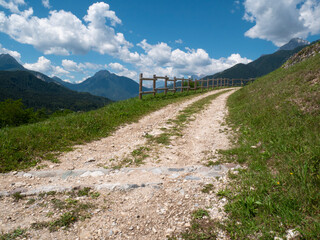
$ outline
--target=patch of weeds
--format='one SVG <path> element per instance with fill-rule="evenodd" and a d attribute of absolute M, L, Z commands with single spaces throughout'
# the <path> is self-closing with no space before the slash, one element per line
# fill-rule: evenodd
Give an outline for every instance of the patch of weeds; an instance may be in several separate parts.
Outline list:
<path fill-rule="evenodd" d="M 27 238 L 27 230 L 25 229 L 23 229 L 19 227 L 18 228 L 9 233 L 4 234 L 0 234 L 0 240 L 13 240 L 19 238 L 19 239 L 22 238 Z"/>
<path fill-rule="evenodd" d="M 89 196 L 89 191 L 90 193 L 91 189 L 90 187 L 86 187 L 82 189 L 79 189 L 78 193 L 77 194 L 79 197 L 84 196 Z"/>
<path fill-rule="evenodd" d="M 201 219 L 205 217 L 205 216 L 208 217 L 209 217 L 209 214 L 207 210 L 201 209 L 199 209 L 197 210 L 192 213 L 192 217 L 195 219 Z"/>
<path fill-rule="evenodd" d="M 29 198 L 26 204 L 28 205 L 32 205 L 31 204 L 35 203 L 36 200 L 33 198 L 30 199 Z"/>
<path fill-rule="evenodd" d="M 39 165 L 35 168 L 38 170 L 48 167 L 48 165 L 44 164 L 43 165 Z"/>
<path fill-rule="evenodd" d="M 78 220 L 78 217 L 76 213 L 72 211 L 70 212 L 63 213 L 58 219 L 49 223 L 49 227 L 48 227 L 51 232 L 53 231 L 57 231 L 60 227 L 61 228 L 67 229 L 70 225 Z"/>
<path fill-rule="evenodd" d="M 223 225 L 220 223 L 214 220 L 210 219 L 209 215 L 207 211 L 202 209 L 200 209 L 192 213 L 192 219 L 190 224 L 191 226 L 186 229 L 186 230 L 179 234 L 172 234 L 174 235 L 168 237 L 168 239 L 173 240 L 181 239 L 188 240 L 201 240 L 199 239 L 208 240 L 212 240 L 217 238 L 217 232 L 221 229 L 223 229 Z"/>
<path fill-rule="evenodd" d="M 66 208 L 66 202 L 63 201 L 59 199 L 54 198 L 50 200 L 52 201 L 51 202 L 53 206 L 55 209 L 61 209 L 59 210 L 64 209 Z"/>
<path fill-rule="evenodd" d="M 21 192 L 17 192 L 13 194 L 12 195 L 12 196 L 15 202 L 19 202 L 18 201 L 23 199 L 24 198 L 26 197 L 22 195 L 21 196 Z"/>
<path fill-rule="evenodd" d="M 206 184 L 202 190 L 200 190 L 204 193 L 209 193 L 214 190 L 214 185 L 212 184 Z"/>
<path fill-rule="evenodd" d="M 52 212 L 48 212 L 46 215 L 46 217 L 51 217 L 55 214 Z"/>
<path fill-rule="evenodd" d="M 239 176 L 235 173 L 231 171 L 228 171 L 228 178 L 229 178 L 233 180 L 238 178 Z"/>
<path fill-rule="evenodd" d="M 159 144 L 165 145 L 169 145 L 170 144 L 170 140 L 171 134 L 169 133 L 161 133 L 160 135 L 155 137 L 155 142 Z"/>
<path fill-rule="evenodd" d="M 112 166 L 113 171 L 114 170 L 118 170 L 122 168 L 122 165 L 114 165 L 116 166 Z"/>
<path fill-rule="evenodd" d="M 231 191 L 227 189 L 222 189 L 224 190 L 220 190 L 217 192 L 217 196 L 219 196 L 220 198 L 227 197 L 225 198 L 230 198 L 231 196 L 232 191 L 231 193 Z"/>
<path fill-rule="evenodd" d="M 100 195 L 100 193 L 98 192 L 94 192 L 90 193 L 90 196 L 95 199 L 99 197 Z"/>
<path fill-rule="evenodd" d="M 50 191 L 45 194 L 48 196 L 55 196 L 57 192 L 55 191 Z"/>
<path fill-rule="evenodd" d="M 50 221 L 36 222 L 31 224 L 31 227 L 38 230 L 40 229 L 47 228 L 52 232 L 52 231 L 56 231 L 61 228 L 66 229 L 70 227 L 71 225 L 79 220 L 84 220 L 88 218 L 91 216 L 88 211 L 89 209 L 94 208 L 94 205 L 90 203 L 82 203 L 75 199 L 69 198 L 64 201 L 57 199 L 52 199 L 51 202 L 54 208 L 62 210 L 63 212 L 62 213 L 58 218 L 52 221 Z M 49 212 L 46 217 L 50 217 L 54 215 L 54 213 L 53 212 Z M 67 212 L 63 211 L 66 210 L 67 208 Z M 89 195 L 89 190 L 88 193 Z"/>
<path fill-rule="evenodd" d="M 46 228 L 50 225 L 49 224 L 48 222 L 35 222 L 31 224 L 31 228 L 36 230 L 40 230 L 44 228 Z"/>
<path fill-rule="evenodd" d="M 46 193 L 44 192 L 42 192 L 38 194 L 39 199 L 40 198 L 44 198 L 46 195 Z"/>
<path fill-rule="evenodd" d="M 131 156 L 135 159 L 134 160 L 133 162 L 137 165 L 138 165 L 142 164 L 144 159 L 145 159 L 150 156 L 146 153 L 151 150 L 149 149 L 151 148 L 146 147 L 142 147 L 144 146 L 140 147 L 131 152 Z"/>
<path fill-rule="evenodd" d="M 74 206 L 78 204 L 78 200 L 71 198 L 69 198 L 64 201 L 66 202 L 68 206 Z"/>
<path fill-rule="evenodd" d="M 211 161 L 207 161 L 209 162 L 205 165 L 209 167 L 214 166 L 221 165 L 222 163 L 220 160 L 216 161 L 215 161 L 209 160 Z"/>

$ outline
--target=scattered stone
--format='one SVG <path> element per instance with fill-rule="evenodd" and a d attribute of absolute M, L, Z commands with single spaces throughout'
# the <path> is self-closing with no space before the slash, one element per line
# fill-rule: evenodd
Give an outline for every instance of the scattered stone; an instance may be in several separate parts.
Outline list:
<path fill-rule="evenodd" d="M 96 161 L 94 157 L 89 157 L 85 163 L 92 163 Z"/>
<path fill-rule="evenodd" d="M 300 232 L 299 232 L 294 229 L 289 229 L 291 230 L 287 230 L 287 232 L 286 239 L 291 240 L 301 239 L 300 238 Z"/>
<path fill-rule="evenodd" d="M 34 177 L 33 176 L 33 175 L 29 173 L 25 173 L 24 172 L 23 177 L 30 178 Z"/>
<path fill-rule="evenodd" d="M 185 177 L 185 180 L 189 180 L 198 181 L 202 179 L 200 178 L 195 176 L 189 175 Z"/>

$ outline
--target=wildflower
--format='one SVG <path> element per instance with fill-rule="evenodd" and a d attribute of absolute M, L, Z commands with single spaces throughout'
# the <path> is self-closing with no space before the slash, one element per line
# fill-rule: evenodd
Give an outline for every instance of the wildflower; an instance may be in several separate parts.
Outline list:
<path fill-rule="evenodd" d="M 291 173 L 290 171 L 290 175 L 293 175 L 292 171 Z"/>
<path fill-rule="evenodd" d="M 280 183 L 278 180 L 277 184 L 279 185 Z"/>

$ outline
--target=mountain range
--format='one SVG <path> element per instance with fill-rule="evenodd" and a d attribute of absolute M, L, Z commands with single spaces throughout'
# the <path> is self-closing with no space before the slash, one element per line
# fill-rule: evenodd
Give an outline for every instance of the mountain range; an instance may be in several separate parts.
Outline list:
<path fill-rule="evenodd" d="M 114 101 L 124 100 L 129 98 L 136 97 L 139 92 L 139 84 L 132 79 L 114 74 L 106 70 L 101 70 L 93 76 L 78 84 L 74 84 L 68 83 L 54 76 L 53 79 L 68 88 L 80 92 L 88 92 L 94 95 L 106 97 Z M 148 90 L 147 88 L 143 88 L 144 92 Z"/>
<path fill-rule="evenodd" d="M 284 45 L 277 51 L 271 54 L 264 55 L 254 61 L 247 64 L 243 64 L 241 63 L 237 64 L 230 68 L 218 73 L 204 77 L 203 79 L 222 78 L 240 78 L 245 79 L 256 78 L 267 74 L 275 70 L 280 67 L 293 55 L 298 52 L 307 45 L 310 44 L 309 42 L 299 38 L 294 38 Z"/>
<path fill-rule="evenodd" d="M 75 111 L 85 111 L 99 108 L 107 104 L 112 102 L 110 99 L 98 96 L 95 96 L 88 93 L 80 93 L 69 89 L 63 86 L 44 74 L 34 71 L 27 70 L 12 57 L 8 54 L 0 54 L 0 101 L 3 101 L 9 98 L 16 100 L 21 98 L 23 103 L 26 107 L 32 107 L 36 109 L 45 108 L 50 111 L 54 111 L 62 109 L 69 109 Z"/>

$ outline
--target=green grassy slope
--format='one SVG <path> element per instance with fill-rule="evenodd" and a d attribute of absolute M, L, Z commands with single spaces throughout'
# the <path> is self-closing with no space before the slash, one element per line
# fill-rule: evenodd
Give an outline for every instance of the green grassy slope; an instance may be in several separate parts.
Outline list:
<path fill-rule="evenodd" d="M 231 175 L 234 181 L 228 189 L 232 191 L 228 196 L 230 202 L 225 209 L 230 213 L 230 220 L 227 224 L 227 229 L 233 239 L 246 239 L 250 237 L 254 239 L 272 239 L 276 236 L 285 237 L 288 229 L 295 229 L 300 232 L 301 239 L 320 239 L 320 70 L 320 54 L 316 55 L 287 69 L 281 68 L 272 73 L 257 80 L 252 84 L 238 91 L 229 98 L 229 121 L 238 133 L 238 140 L 237 147 L 223 153 L 230 159 L 244 164 L 248 167 L 237 175 Z"/>

